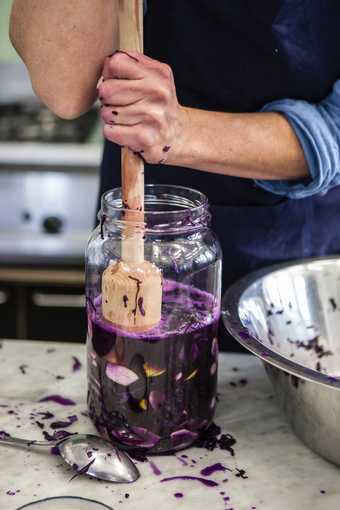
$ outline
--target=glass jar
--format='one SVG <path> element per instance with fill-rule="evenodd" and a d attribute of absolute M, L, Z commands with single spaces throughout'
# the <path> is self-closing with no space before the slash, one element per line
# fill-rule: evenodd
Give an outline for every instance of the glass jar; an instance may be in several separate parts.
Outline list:
<path fill-rule="evenodd" d="M 120 261 L 125 212 L 122 203 L 120 188 L 103 194 L 98 226 L 94 231 L 87 246 L 86 286 L 88 326 L 88 404 L 90 415 L 99 433 L 126 448 L 143 448 L 148 453 L 163 453 L 182 449 L 193 443 L 201 430 L 211 423 L 214 413 L 216 399 L 218 346 L 217 335 L 220 310 L 221 278 L 221 251 L 219 243 L 210 228 L 210 217 L 208 199 L 198 191 L 177 186 L 147 185 L 145 191 L 145 259 L 153 263 L 161 270 L 163 279 L 162 318 L 159 325 L 141 333 L 122 331 L 104 319 L 101 310 L 101 293 L 102 275 L 107 266 Z"/>

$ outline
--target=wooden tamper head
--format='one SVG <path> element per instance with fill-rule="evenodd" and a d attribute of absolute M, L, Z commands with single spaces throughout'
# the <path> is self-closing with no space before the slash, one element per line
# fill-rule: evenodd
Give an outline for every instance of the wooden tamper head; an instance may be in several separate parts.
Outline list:
<path fill-rule="evenodd" d="M 161 316 L 162 290 L 162 279 L 160 270 L 153 264 L 147 261 L 140 263 L 126 263 L 122 261 L 108 266 L 104 272 L 102 278 L 102 312 L 105 319 L 123 330 L 139 332 L 149 329 L 155 326 L 160 322 Z"/>

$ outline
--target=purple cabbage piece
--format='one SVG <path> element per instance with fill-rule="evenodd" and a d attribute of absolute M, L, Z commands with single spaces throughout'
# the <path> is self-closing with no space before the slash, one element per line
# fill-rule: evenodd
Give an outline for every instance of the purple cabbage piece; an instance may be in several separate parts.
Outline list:
<path fill-rule="evenodd" d="M 165 395 L 163 392 L 156 390 L 154 390 L 150 392 L 149 396 L 149 400 L 150 404 L 154 410 L 158 410 L 161 406 L 165 400 Z"/>
<path fill-rule="evenodd" d="M 0 438 L 1 440 L 5 440 L 11 437 L 10 434 L 9 434 L 3 430 L 0 430 Z"/>
<path fill-rule="evenodd" d="M 72 415 L 67 418 L 67 421 L 57 421 L 50 424 L 50 427 L 54 430 L 58 429 L 67 428 L 77 421 L 78 421 L 78 417 L 76 415 Z"/>
<path fill-rule="evenodd" d="M 43 420 L 46 420 L 54 418 L 54 414 L 53 414 L 49 412 L 38 412 L 37 415 L 41 416 L 42 421 Z"/>
<path fill-rule="evenodd" d="M 222 472 L 231 471 L 231 470 L 220 463 L 215 463 L 215 464 L 208 466 L 205 468 L 201 470 L 200 474 L 204 476 L 210 476 L 215 473 L 218 472 Z"/>
<path fill-rule="evenodd" d="M 106 366 L 105 372 L 107 377 L 111 380 L 116 383 L 124 386 L 128 386 L 138 380 L 138 375 L 131 370 L 121 365 L 115 364 L 108 362 Z"/>
<path fill-rule="evenodd" d="M 199 354 L 199 347 L 196 342 L 193 342 L 191 350 L 191 357 L 194 362 L 197 358 Z"/>
<path fill-rule="evenodd" d="M 72 371 L 75 372 L 80 370 L 82 366 L 82 364 L 79 359 L 75 356 L 72 356 L 73 362 Z"/>
<path fill-rule="evenodd" d="M 175 379 L 177 383 L 181 378 L 182 380 L 183 375 L 183 374 L 184 373 L 180 372 L 176 374 Z"/>
<path fill-rule="evenodd" d="M 72 406 L 77 404 L 73 401 L 73 400 L 65 398 L 60 395 L 49 395 L 39 400 L 39 402 L 54 402 L 61 405 L 66 406 Z"/>
<path fill-rule="evenodd" d="M 218 343 L 218 339 L 215 337 L 214 336 L 212 343 L 211 352 L 215 359 L 217 359 L 219 350 Z"/>
<path fill-rule="evenodd" d="M 50 441 L 58 441 L 70 436 L 73 435 L 73 434 L 67 431 L 62 430 L 58 430 L 53 433 L 53 435 L 49 434 L 47 431 L 43 431 L 43 435 L 45 440 Z"/>
<path fill-rule="evenodd" d="M 128 430 L 119 431 L 115 430 L 112 430 L 112 435 L 118 439 L 122 443 L 131 446 L 137 446 L 143 448 L 153 448 L 160 440 L 160 436 L 144 428 L 140 427 L 132 427 Z"/>
<path fill-rule="evenodd" d="M 92 337 L 92 342 L 93 348 L 97 355 L 101 357 L 108 355 L 115 346 L 116 338 L 115 334 L 110 331 L 107 331 L 103 328 L 102 328 L 94 322 L 92 325 L 93 332 Z"/>
<path fill-rule="evenodd" d="M 186 429 L 181 429 L 172 433 L 170 436 L 173 447 L 177 448 L 183 446 L 185 446 L 191 443 L 197 439 L 198 435 L 196 432 L 193 432 Z"/>
<path fill-rule="evenodd" d="M 185 349 L 184 345 L 183 345 L 178 355 L 178 357 L 180 361 L 184 361 L 185 359 Z"/>
<path fill-rule="evenodd" d="M 216 373 L 217 367 L 217 363 L 216 362 L 212 363 L 212 364 L 210 368 L 210 375 L 212 376 Z"/>

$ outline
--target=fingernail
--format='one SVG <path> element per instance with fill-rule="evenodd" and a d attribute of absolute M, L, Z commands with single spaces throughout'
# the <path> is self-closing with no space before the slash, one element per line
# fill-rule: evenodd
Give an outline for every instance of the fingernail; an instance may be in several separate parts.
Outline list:
<path fill-rule="evenodd" d="M 114 53 L 122 53 L 126 55 L 132 59 L 137 62 L 139 62 L 139 59 L 131 55 L 127 52 L 122 50 L 118 50 Z"/>
<path fill-rule="evenodd" d="M 100 86 L 104 81 L 104 80 L 103 76 L 101 76 L 98 81 L 96 86 L 97 90 Z"/>

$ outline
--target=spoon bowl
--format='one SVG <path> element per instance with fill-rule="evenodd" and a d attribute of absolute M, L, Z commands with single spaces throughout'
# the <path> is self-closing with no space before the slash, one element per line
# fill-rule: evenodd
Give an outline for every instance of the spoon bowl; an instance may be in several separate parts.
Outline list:
<path fill-rule="evenodd" d="M 128 455 L 114 446 L 111 442 L 95 435 L 81 434 L 74 434 L 52 441 L 40 441 L 21 439 L 12 437 L 7 435 L 0 435 L 0 444 L 3 444 L 27 448 L 31 448 L 51 446 L 58 447 L 60 453 L 65 462 L 71 466 L 76 472 L 75 476 L 85 474 L 92 477 L 111 482 L 118 483 L 131 483 L 137 480 L 140 476 L 138 469 Z"/>
<path fill-rule="evenodd" d="M 58 446 L 62 458 L 79 473 L 86 469 L 85 473 L 89 476 L 116 483 L 130 483 L 136 481 L 140 475 L 135 465 L 130 458 L 125 452 L 119 450 L 108 441 L 100 437 L 89 435 L 77 434 L 68 437 L 61 441 Z"/>

